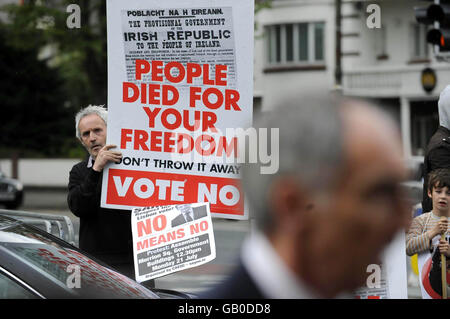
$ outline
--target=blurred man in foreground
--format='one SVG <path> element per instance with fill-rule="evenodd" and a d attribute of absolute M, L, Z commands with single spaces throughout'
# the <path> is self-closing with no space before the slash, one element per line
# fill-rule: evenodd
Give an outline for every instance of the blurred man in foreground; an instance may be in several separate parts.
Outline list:
<path fill-rule="evenodd" d="M 431 138 L 427 146 L 424 159 L 423 176 L 423 187 L 422 213 L 430 212 L 433 208 L 431 199 L 428 195 L 428 178 L 429 178 L 428 174 L 435 169 L 450 168 L 450 84 L 444 88 L 440 95 L 438 103 L 439 124 L 438 128 Z"/>
<path fill-rule="evenodd" d="M 257 122 L 256 128 L 279 128 L 279 171 L 275 174 L 261 174 L 259 164 L 245 164 L 242 168 L 242 182 L 258 227 L 244 243 L 237 269 L 225 282 L 201 296 L 207 298 L 334 298 L 364 285 L 368 275 L 366 271 L 369 264 L 379 264 L 382 251 L 398 232 L 408 227 L 410 219 L 410 212 L 401 199 L 400 183 L 407 177 L 401 154 L 400 138 L 395 124 L 383 113 L 375 108 L 358 101 L 340 100 L 325 98 L 302 99 L 301 105 L 294 101 L 286 103 Z"/>

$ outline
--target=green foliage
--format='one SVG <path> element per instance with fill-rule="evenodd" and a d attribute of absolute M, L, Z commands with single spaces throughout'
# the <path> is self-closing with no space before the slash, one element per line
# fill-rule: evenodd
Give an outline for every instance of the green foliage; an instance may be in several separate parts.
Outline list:
<path fill-rule="evenodd" d="M 255 0 L 255 5 L 254 9 L 255 15 L 255 17 L 257 13 L 264 9 L 270 9 L 272 6 L 272 0 Z M 254 30 L 256 31 L 258 28 L 258 24 L 255 20 L 254 25 Z"/>
<path fill-rule="evenodd" d="M 0 139 L 0 145 L 4 148 L 14 149 L 18 152 L 35 152 L 51 156 L 56 156 L 60 153 L 59 148 L 70 133 L 67 124 L 64 120 L 70 116 L 69 110 L 64 107 L 64 95 L 62 89 L 63 83 L 57 71 L 48 68 L 45 62 L 37 60 L 37 49 L 29 47 L 13 47 L 6 44 L 9 37 L 8 30 L 0 29 L 0 73 L 2 77 L 0 88 L 0 100 L 2 104 L 0 110 L 0 117 L 2 121 Z"/>
<path fill-rule="evenodd" d="M 0 71 L 4 84 L 0 90 L 0 96 L 2 103 L 0 114 L 2 121 L 0 144 L 4 154 L 6 149 L 36 156 L 69 157 L 82 157 L 86 155 L 74 136 L 74 115 L 79 109 L 89 104 L 106 104 L 107 70 L 106 31 L 106 1 L 101 0 L 89 1 L 77 1 L 81 8 L 82 28 L 69 29 L 66 24 L 67 16 L 66 7 L 74 1 L 42 1 L 40 6 L 29 0 L 24 5 L 10 4 L 2 7 L 2 11 L 7 13 L 8 17 L 7 23 L 1 24 Z"/>

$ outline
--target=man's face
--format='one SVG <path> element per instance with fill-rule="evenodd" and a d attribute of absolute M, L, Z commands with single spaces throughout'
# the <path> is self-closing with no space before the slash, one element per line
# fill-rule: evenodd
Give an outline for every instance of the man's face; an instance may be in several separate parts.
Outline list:
<path fill-rule="evenodd" d="M 438 214 L 443 216 L 447 215 L 447 213 L 450 207 L 450 189 L 447 187 L 439 187 L 435 185 L 432 190 L 433 191 L 428 190 L 428 196 L 432 198 L 433 211 Z"/>
<path fill-rule="evenodd" d="M 184 204 L 182 205 L 178 205 L 176 206 L 179 211 L 183 214 L 188 214 L 192 212 L 193 212 L 193 211 L 190 205 Z"/>
<path fill-rule="evenodd" d="M 83 145 L 92 157 L 95 159 L 98 154 L 99 150 L 106 144 L 106 126 L 104 122 L 97 114 L 91 114 L 86 116 L 81 119 L 78 126 L 80 131 L 81 141 Z"/>
<path fill-rule="evenodd" d="M 347 140 L 346 164 L 337 185 L 328 195 L 327 200 L 315 200 L 313 208 L 310 213 L 310 223 L 314 230 L 310 232 L 307 245 L 308 254 L 310 258 L 307 268 L 306 276 L 311 278 L 313 285 L 332 295 L 340 291 L 347 291 L 364 285 L 370 273 L 366 273 L 368 264 L 380 264 L 380 256 L 385 247 L 399 231 L 408 226 L 410 214 L 401 196 L 401 192 L 399 183 L 404 180 L 406 173 L 400 153 L 400 144 L 388 140 L 393 135 L 381 136 L 379 131 L 370 132 L 370 127 L 367 133 L 355 134 Z M 374 135 L 369 133 L 379 133 Z"/>

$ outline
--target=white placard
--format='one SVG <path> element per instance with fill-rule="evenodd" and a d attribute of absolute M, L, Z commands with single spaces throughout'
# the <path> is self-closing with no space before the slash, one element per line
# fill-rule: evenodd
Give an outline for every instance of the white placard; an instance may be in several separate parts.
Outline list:
<path fill-rule="evenodd" d="M 134 261 L 136 281 L 141 282 L 190 268 L 199 266 L 213 260 L 216 256 L 215 242 L 212 222 L 208 203 L 199 203 L 141 208 L 135 208 L 132 212 L 132 228 Z"/>
<path fill-rule="evenodd" d="M 355 291 L 354 296 L 361 299 L 407 299 L 407 270 L 406 259 L 405 234 L 403 231 L 398 233 L 394 239 L 385 249 L 382 259 L 381 265 L 374 265 L 380 268 L 371 267 L 373 268 L 368 267 L 368 279 L 369 283 L 365 286 L 360 288 Z M 377 276 L 376 271 L 380 271 L 379 282 L 372 280 L 369 276 Z M 375 282 L 376 285 L 372 286 Z"/>
<path fill-rule="evenodd" d="M 122 163 L 109 165 L 104 169 L 101 207 L 122 209 L 187 203 L 210 202 L 213 216 L 237 219 L 247 219 L 245 199 L 239 183 L 238 140 L 233 130 L 237 128 L 245 129 L 251 126 L 253 103 L 253 26 L 254 4 L 252 0 L 201 0 L 191 1 L 169 0 L 165 1 L 107 0 L 108 50 L 108 122 L 107 143 L 116 145 L 123 155 Z"/>

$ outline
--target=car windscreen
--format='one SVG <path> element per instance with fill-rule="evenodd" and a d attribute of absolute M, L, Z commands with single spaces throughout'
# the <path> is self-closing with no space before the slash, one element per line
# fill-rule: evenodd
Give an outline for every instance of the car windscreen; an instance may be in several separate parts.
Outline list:
<path fill-rule="evenodd" d="M 49 276 L 54 280 L 64 285 L 69 289 L 74 289 L 75 294 L 81 297 L 90 296 L 94 297 L 117 298 L 157 298 L 157 296 L 149 290 L 127 277 L 101 265 L 85 255 L 67 246 L 61 245 L 61 243 L 53 240 L 29 227 L 20 223 L 11 223 L 6 227 L 0 227 L 0 245 L 13 254 L 22 261 L 36 268 L 41 272 Z"/>

